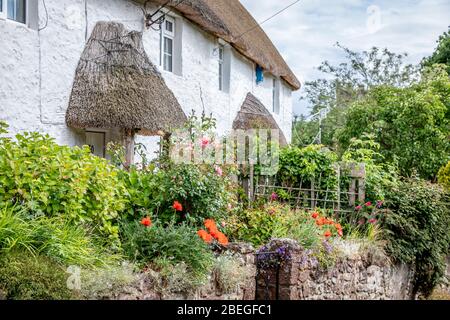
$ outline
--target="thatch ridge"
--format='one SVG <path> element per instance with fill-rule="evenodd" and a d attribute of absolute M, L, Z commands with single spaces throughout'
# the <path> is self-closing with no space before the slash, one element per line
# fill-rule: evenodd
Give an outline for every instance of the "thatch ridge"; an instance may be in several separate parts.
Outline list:
<path fill-rule="evenodd" d="M 240 129 L 244 130 L 255 129 L 278 129 L 280 134 L 279 141 L 282 146 L 287 145 L 287 141 L 283 132 L 272 115 L 257 97 L 255 97 L 252 93 L 248 93 L 233 123 L 232 128 L 235 130 Z"/>
<path fill-rule="evenodd" d="M 98 22 L 94 28 L 83 52 L 77 68 L 68 109 L 66 113 L 66 122 L 69 126 L 79 128 L 105 128 L 140 129 L 143 134 L 156 135 L 158 131 L 169 132 L 173 129 L 182 126 L 187 119 L 172 91 L 167 86 L 159 71 L 150 61 L 143 48 L 142 33 L 135 31 L 128 32 L 123 24 L 115 22 Z"/>
<path fill-rule="evenodd" d="M 172 0 L 170 6 L 206 31 L 230 43 L 240 53 L 276 76 L 285 80 L 293 89 L 298 90 L 301 86 L 300 82 L 285 61 L 268 36 L 258 24 L 252 16 L 238 0 L 186 0 L 179 5 L 179 0 Z M 159 4 L 163 4 L 167 2 L 166 0 L 152 0 Z"/>

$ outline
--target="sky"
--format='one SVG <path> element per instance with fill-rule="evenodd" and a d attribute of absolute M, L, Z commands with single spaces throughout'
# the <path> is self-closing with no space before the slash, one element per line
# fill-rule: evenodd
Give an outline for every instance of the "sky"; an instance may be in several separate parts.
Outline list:
<path fill-rule="evenodd" d="M 262 26 L 293 71 L 302 83 L 323 77 L 317 69 L 321 62 L 327 60 L 334 63 L 342 62 L 342 50 L 335 46 L 336 42 L 356 51 L 368 50 L 374 46 L 388 49 L 397 53 L 409 53 L 408 63 L 418 64 L 424 56 L 428 56 L 435 50 L 437 37 L 447 30 L 450 23 L 450 0 L 301 0 L 300 2 L 264 24 Z M 294 0 L 240 0 L 259 23 L 294 2 Z M 299 101 L 302 90 L 294 92 L 294 114 L 309 114 L 306 102 Z"/>

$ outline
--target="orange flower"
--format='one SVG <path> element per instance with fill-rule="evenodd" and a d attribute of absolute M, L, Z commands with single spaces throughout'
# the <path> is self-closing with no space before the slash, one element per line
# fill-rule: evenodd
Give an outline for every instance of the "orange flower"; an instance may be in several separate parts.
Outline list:
<path fill-rule="evenodd" d="M 204 222 L 205 227 L 206 227 L 211 234 L 213 233 L 217 233 L 217 227 L 215 221 L 211 219 L 206 219 Z"/>
<path fill-rule="evenodd" d="M 178 201 L 174 201 L 172 208 L 176 210 L 176 211 L 180 211 L 180 213 L 183 209 L 182 205 Z"/>
<path fill-rule="evenodd" d="M 327 230 L 324 234 L 325 237 L 328 238 L 332 236 L 330 235 L 332 235 L 330 230 Z"/>
<path fill-rule="evenodd" d="M 207 243 L 211 243 L 212 241 L 212 236 L 205 231 L 205 230 L 202 229 L 197 232 L 197 233 L 201 239 Z"/>
<path fill-rule="evenodd" d="M 320 215 L 316 212 L 314 212 L 311 217 L 314 219 L 315 219 Z"/>
<path fill-rule="evenodd" d="M 141 221 L 140 223 L 146 227 L 150 227 L 152 224 L 152 222 L 150 218 L 148 217 L 144 217 Z"/>
<path fill-rule="evenodd" d="M 228 239 L 223 233 L 219 233 L 218 237 L 217 239 L 220 244 L 224 246 L 227 246 L 229 242 L 228 243 Z"/>
<path fill-rule="evenodd" d="M 338 234 L 341 238 L 343 236 L 343 232 L 342 229 L 338 229 Z"/>
<path fill-rule="evenodd" d="M 321 226 L 327 223 L 327 219 L 323 217 L 321 217 L 316 220 L 316 224 L 319 226 Z"/>

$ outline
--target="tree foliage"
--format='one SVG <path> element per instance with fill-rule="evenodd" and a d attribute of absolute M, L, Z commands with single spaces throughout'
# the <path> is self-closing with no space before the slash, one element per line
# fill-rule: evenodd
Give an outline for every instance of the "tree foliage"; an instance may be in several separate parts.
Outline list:
<path fill-rule="evenodd" d="M 322 123 L 322 136 L 321 143 L 328 146 L 335 146 L 334 132 L 345 122 L 345 113 L 348 107 L 356 101 L 363 99 L 372 88 L 382 85 L 397 87 L 405 87 L 415 83 L 418 77 L 418 68 L 403 61 L 407 58 L 407 54 L 397 54 L 385 49 L 374 47 L 368 51 L 356 52 L 337 43 L 337 47 L 343 50 L 344 56 L 344 61 L 336 65 L 325 60 L 317 69 L 323 73 L 325 77 L 305 83 L 305 94 L 303 98 L 307 100 L 311 108 L 311 116 L 324 109 L 328 110 L 328 114 Z M 300 123 L 295 126 L 295 130 L 300 132 L 304 131 L 309 132 L 318 125 L 317 119 L 313 118 L 312 124 Z M 312 140 L 318 131 L 305 139 Z"/>
<path fill-rule="evenodd" d="M 375 142 L 380 143 L 380 152 L 388 163 L 397 162 L 401 173 L 406 176 L 411 176 L 415 171 L 423 178 L 434 179 L 440 167 L 450 160 L 449 123 L 450 91 L 450 81 L 445 71 L 441 68 L 434 68 L 425 72 L 420 83 L 404 88 L 398 88 L 390 86 L 381 86 L 373 88 L 369 91 L 367 97 L 353 104 L 346 113 L 346 119 L 343 129 L 338 132 L 338 139 L 342 150 L 346 150 L 354 137 L 358 138 L 368 133 L 373 134 Z"/>
<path fill-rule="evenodd" d="M 450 25 L 449 30 L 441 35 L 437 41 L 438 45 L 432 55 L 428 57 L 423 59 L 422 66 L 426 67 L 430 67 L 434 64 L 445 64 L 447 67 L 447 73 L 450 74 Z"/>

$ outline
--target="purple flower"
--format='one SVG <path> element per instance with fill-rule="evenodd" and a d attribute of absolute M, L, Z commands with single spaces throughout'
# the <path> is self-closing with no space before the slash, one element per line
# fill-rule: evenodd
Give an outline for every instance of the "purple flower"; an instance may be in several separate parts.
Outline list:
<path fill-rule="evenodd" d="M 326 254 L 330 254 L 333 250 L 333 247 L 332 246 L 329 242 L 325 240 L 325 241 L 322 242 L 323 247 L 324 247 L 326 252 L 328 253 Z"/>
<path fill-rule="evenodd" d="M 273 192 L 271 195 L 271 200 L 274 201 L 278 200 L 278 196 L 277 193 Z"/>
<path fill-rule="evenodd" d="M 376 208 L 380 209 L 382 207 L 383 203 L 383 201 L 377 201 L 376 204 Z"/>

